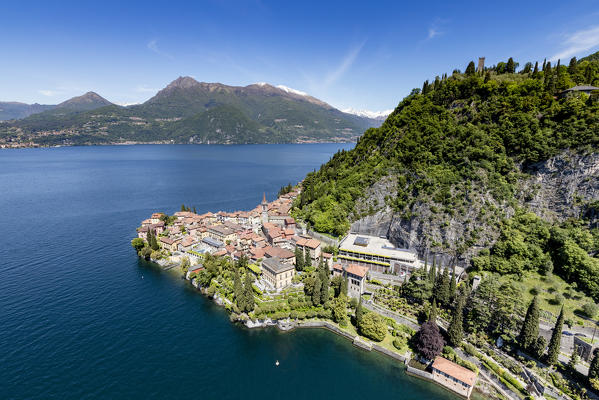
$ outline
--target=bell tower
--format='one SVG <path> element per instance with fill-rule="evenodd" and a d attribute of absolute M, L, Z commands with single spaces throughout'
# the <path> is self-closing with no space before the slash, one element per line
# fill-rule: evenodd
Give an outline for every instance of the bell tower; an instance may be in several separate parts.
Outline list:
<path fill-rule="evenodd" d="M 267 222 L 268 222 L 268 204 L 266 200 L 265 193 L 264 193 L 262 202 L 261 204 L 262 208 L 261 219 L 263 224 Z"/>

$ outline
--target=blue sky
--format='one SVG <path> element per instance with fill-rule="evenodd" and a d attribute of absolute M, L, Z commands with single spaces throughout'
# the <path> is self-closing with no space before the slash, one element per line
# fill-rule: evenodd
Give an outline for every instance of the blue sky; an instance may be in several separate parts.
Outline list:
<path fill-rule="evenodd" d="M 401 99 L 425 80 L 457 68 L 464 69 L 468 61 L 485 56 L 489 66 L 512 56 L 523 65 L 527 61 L 583 56 L 599 49 L 599 1 L 488 2 L 482 1 L 463 2 L 433 1 L 406 2 L 346 1 L 199 1 L 186 3 L 172 0 L 167 2 L 39 2 L 5 2 L 0 8 L 0 100 L 53 104 L 91 90 L 118 104 L 141 103 L 179 76 L 189 75 L 201 81 L 240 85 L 262 82 L 283 85 L 306 92 L 339 108 L 378 110 L 394 108 Z"/>

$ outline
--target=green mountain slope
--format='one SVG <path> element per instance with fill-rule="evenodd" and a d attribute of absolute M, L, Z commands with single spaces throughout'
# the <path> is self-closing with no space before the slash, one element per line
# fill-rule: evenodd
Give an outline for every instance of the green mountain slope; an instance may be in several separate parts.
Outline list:
<path fill-rule="evenodd" d="M 28 104 L 17 102 L 0 102 L 0 121 L 25 118 L 30 115 L 42 112 L 56 107 L 53 105 Z"/>
<path fill-rule="evenodd" d="M 498 226 L 519 209 L 531 209 L 554 224 L 569 218 L 593 215 L 593 202 L 599 198 L 599 158 L 597 152 L 599 141 L 599 104 L 596 95 L 574 94 L 562 98 L 559 94 L 562 90 L 580 84 L 596 84 L 599 80 L 599 61 L 582 61 L 573 68 L 548 66 L 536 72 L 529 65 L 520 73 L 507 73 L 498 68 L 489 69 L 483 76 L 469 68 L 469 74 L 456 73 L 425 84 L 402 101 L 380 128 L 367 130 L 353 150 L 339 152 L 319 170 L 305 177 L 302 193 L 296 204 L 298 215 L 308 221 L 316 230 L 342 235 L 350 228 L 367 233 L 388 235 L 397 245 L 416 248 L 422 256 L 433 253 L 468 264 L 481 248 L 489 248 L 499 237 Z"/>
<path fill-rule="evenodd" d="M 237 87 L 214 83 L 201 83 L 189 77 L 180 77 L 143 104 L 127 107 L 116 106 L 92 93 L 62 103 L 51 110 L 21 120 L 0 124 L 0 140 L 32 141 L 40 145 L 71 144 L 80 144 L 165 141 L 177 143 L 269 143 L 313 141 L 353 141 L 367 128 L 380 125 L 379 121 L 344 113 L 313 97 L 294 91 L 265 84 L 257 84 L 244 87 Z"/>

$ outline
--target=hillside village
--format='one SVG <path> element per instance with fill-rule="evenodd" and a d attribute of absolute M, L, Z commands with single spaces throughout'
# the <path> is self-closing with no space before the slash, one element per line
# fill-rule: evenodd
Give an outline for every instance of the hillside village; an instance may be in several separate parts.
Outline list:
<path fill-rule="evenodd" d="M 456 310 L 462 310 L 466 302 L 486 294 L 493 278 L 486 275 L 472 277 L 456 265 L 442 265 L 420 259 L 415 251 L 396 247 L 386 238 L 351 232 L 339 239 L 313 232 L 289 214 L 301 189 L 290 188 L 271 203 L 263 196 L 262 202 L 250 211 L 196 213 L 184 206 L 171 216 L 156 212 L 142 222 L 132 243 L 141 257 L 156 262 L 165 269 L 181 268 L 185 278 L 231 312 L 231 318 L 242 322 L 249 327 L 276 325 L 283 330 L 299 327 L 324 327 L 353 340 L 355 345 L 370 350 L 376 350 L 405 362 L 409 373 L 439 384 L 465 397 L 469 397 L 474 389 L 492 397 L 520 399 L 524 396 L 545 394 L 559 398 L 582 398 L 574 395 L 580 387 L 527 361 L 529 356 L 507 345 L 501 350 L 501 342 L 491 347 L 478 335 L 465 335 L 461 330 L 453 339 L 456 314 L 450 307 L 452 300 Z M 576 374 L 587 375 L 592 368 L 589 364 L 599 343 L 589 337 L 594 332 L 589 324 L 570 328 L 573 333 L 564 332 L 557 355 L 562 363 L 569 362 Z M 549 313 L 536 322 L 538 338 L 532 343 L 554 341 Z M 443 346 L 446 340 L 437 340 L 442 330 L 455 347 Z M 522 312 L 513 304 L 513 312 L 507 318 L 522 318 Z M 437 331 L 418 347 L 426 329 Z M 369 315 L 369 323 L 361 322 L 363 315 Z M 433 295 L 429 302 L 424 294 L 427 291 Z M 429 346 L 437 346 L 434 351 L 427 353 Z"/>

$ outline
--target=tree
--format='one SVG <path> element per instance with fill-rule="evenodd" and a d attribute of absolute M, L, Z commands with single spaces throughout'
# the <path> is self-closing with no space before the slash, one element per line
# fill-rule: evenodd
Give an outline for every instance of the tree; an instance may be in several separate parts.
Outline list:
<path fill-rule="evenodd" d="M 341 294 L 347 296 L 348 292 L 348 287 L 347 278 L 344 277 L 342 282 L 341 289 Z"/>
<path fill-rule="evenodd" d="M 427 320 L 419 329 L 414 338 L 414 344 L 417 351 L 424 357 L 429 360 L 431 360 L 441 353 L 444 343 L 443 339 L 439 331 L 437 324 Z"/>
<path fill-rule="evenodd" d="M 512 57 L 510 57 L 506 65 L 506 72 L 509 73 L 515 73 L 515 65 L 514 61 Z"/>
<path fill-rule="evenodd" d="M 356 307 L 355 313 L 356 325 L 357 326 L 359 332 L 361 322 L 364 314 L 362 306 L 362 299 L 360 296 L 360 299 Z"/>
<path fill-rule="evenodd" d="M 359 328 L 360 333 L 364 336 L 368 338 L 376 341 L 380 341 L 384 340 L 387 333 L 387 327 L 385 322 L 383 318 L 378 314 L 373 312 L 369 312 L 362 317 Z"/>
<path fill-rule="evenodd" d="M 539 61 L 535 62 L 535 64 L 532 76 L 533 78 L 537 78 L 539 74 L 539 71 L 538 62 Z"/>
<path fill-rule="evenodd" d="M 575 371 L 576 370 L 576 366 L 579 361 L 578 348 L 578 344 L 577 346 L 575 343 L 574 348 L 569 361 L 568 363 L 568 367 L 573 370 Z M 589 372 L 590 374 L 590 370 L 589 368 Z"/>
<path fill-rule="evenodd" d="M 547 343 L 546 339 L 543 336 L 539 336 L 532 345 L 532 347 L 531 351 L 533 354 L 537 359 L 541 359 L 545 350 Z"/>
<path fill-rule="evenodd" d="M 144 248 L 145 244 L 144 240 L 140 238 L 134 238 L 131 242 L 132 247 L 138 252 L 142 249 Z"/>
<path fill-rule="evenodd" d="M 319 275 L 321 282 L 320 302 L 323 304 L 329 300 L 329 290 L 330 276 L 329 269 L 326 263 L 321 259 L 319 266 Z"/>
<path fill-rule="evenodd" d="M 186 211 L 186 208 L 184 204 L 182 204 L 180 210 L 181 211 L 183 212 Z"/>
<path fill-rule="evenodd" d="M 443 272 L 439 279 L 439 283 L 437 292 L 435 294 L 438 298 L 441 304 L 445 306 L 449 305 L 450 301 L 450 279 L 449 275 L 448 268 L 444 268 Z"/>
<path fill-rule="evenodd" d="M 160 248 L 156 237 L 153 233 L 152 236 L 152 241 L 151 246 L 152 250 L 159 250 L 159 248 Z"/>
<path fill-rule="evenodd" d="M 450 280 L 449 291 L 449 303 L 453 302 L 456 299 L 457 293 L 456 270 L 454 265 L 452 269 L 452 272 Z"/>
<path fill-rule="evenodd" d="M 539 314 L 538 299 L 536 295 L 530 304 L 526 314 L 524 322 L 519 336 L 518 341 L 522 349 L 527 350 L 531 350 L 531 347 L 536 340 L 539 335 Z"/>
<path fill-rule="evenodd" d="M 245 275 L 245 283 L 244 288 L 245 296 L 244 302 L 245 302 L 244 306 L 246 312 L 250 312 L 254 309 L 255 305 L 255 301 L 254 297 L 252 284 L 253 282 L 252 274 L 248 271 Z"/>
<path fill-rule="evenodd" d="M 332 301 L 331 308 L 333 319 L 335 322 L 340 323 L 341 321 L 346 319 L 347 315 L 347 299 L 344 295 L 337 297 Z"/>
<path fill-rule="evenodd" d="M 295 252 L 295 257 L 296 261 L 295 266 L 297 271 L 303 271 L 304 269 L 304 262 L 303 251 L 298 247 L 296 247 Z"/>
<path fill-rule="evenodd" d="M 577 61 L 576 57 L 572 57 L 569 64 L 568 69 L 568 73 L 571 75 L 575 75 L 577 72 Z"/>
<path fill-rule="evenodd" d="M 475 65 L 473 61 L 470 61 L 466 68 L 465 75 L 470 76 L 474 75 L 475 73 Z"/>
<path fill-rule="evenodd" d="M 453 347 L 459 346 L 462 340 L 463 336 L 463 315 L 464 301 L 460 298 L 457 300 L 457 304 L 453 311 L 452 315 L 452 319 L 449 326 L 447 331 L 449 342 Z"/>
<path fill-rule="evenodd" d="M 433 283 L 431 283 L 430 272 L 427 277 L 427 272 L 422 269 L 418 269 L 413 272 L 408 281 L 402 288 L 402 292 L 405 297 L 421 304 L 431 298 L 433 290 Z M 429 271 L 435 269 L 432 266 Z"/>
<path fill-rule="evenodd" d="M 245 295 L 243 287 L 240 276 L 240 272 L 239 269 L 235 269 L 234 274 L 234 282 L 233 289 L 234 295 L 237 305 L 241 311 L 245 310 Z"/>
<path fill-rule="evenodd" d="M 596 349 L 593 356 L 588 372 L 588 376 L 589 380 L 594 379 L 599 379 L 599 351 Z"/>
<path fill-rule="evenodd" d="M 437 323 L 436 322 L 438 316 L 438 313 L 436 301 L 434 298 L 433 300 L 429 314 L 428 322 L 429 321 Z"/>
<path fill-rule="evenodd" d="M 318 275 L 314 278 L 314 282 L 312 296 L 312 302 L 315 306 L 320 304 L 321 302 L 321 289 L 322 283 L 319 276 Z"/>
<path fill-rule="evenodd" d="M 563 327 L 564 319 L 564 307 L 562 306 L 561 310 L 553 330 L 551 338 L 549 344 L 547 355 L 547 362 L 549 365 L 553 365 L 557 362 L 560 351 L 562 331 Z"/>
<path fill-rule="evenodd" d="M 331 286 L 334 290 L 334 297 L 338 297 L 341 295 L 342 287 L 344 280 L 343 276 L 339 275 L 337 275 L 331 279 Z"/>
<path fill-rule="evenodd" d="M 436 279 L 436 257 L 434 257 L 433 260 L 432 265 L 429 270 L 429 279 L 432 285 L 433 284 L 434 286 Z"/>

